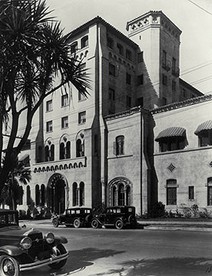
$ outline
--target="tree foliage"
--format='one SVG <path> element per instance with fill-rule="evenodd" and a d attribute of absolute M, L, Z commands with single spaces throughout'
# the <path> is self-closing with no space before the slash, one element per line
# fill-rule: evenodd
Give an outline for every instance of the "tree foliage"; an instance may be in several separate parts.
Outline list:
<path fill-rule="evenodd" d="M 6 147 L 4 136 L 0 136 L 0 160 L 2 160 L 2 152 L 5 152 L 4 160 L 1 164 L 0 171 L 0 193 L 7 180 L 9 174 L 15 165 L 17 157 L 27 140 L 31 129 L 33 117 L 45 98 L 50 94 L 62 87 L 68 88 L 72 84 L 82 93 L 86 95 L 89 84 L 88 74 L 83 68 L 81 63 L 71 54 L 68 36 L 64 35 L 59 23 L 52 18 L 48 7 L 46 7 L 46 2 L 42 0 L 1 0 L 0 3 L 0 132 L 3 133 L 3 125 L 9 121 L 10 131 Z M 26 124 L 20 138 L 17 143 L 18 130 L 20 123 L 20 115 L 25 112 Z"/>

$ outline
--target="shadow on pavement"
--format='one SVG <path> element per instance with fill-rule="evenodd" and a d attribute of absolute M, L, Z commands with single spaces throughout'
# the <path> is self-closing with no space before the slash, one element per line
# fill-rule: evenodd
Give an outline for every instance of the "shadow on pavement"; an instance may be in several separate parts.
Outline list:
<path fill-rule="evenodd" d="M 66 276 L 72 274 L 72 272 L 76 271 L 81 271 L 85 269 L 87 267 L 93 265 L 94 261 L 100 258 L 111 257 L 118 254 L 124 253 L 126 251 L 119 251 L 107 249 L 87 248 L 73 251 L 69 251 L 69 256 L 66 265 L 62 268 L 60 270 L 56 271 L 51 270 L 46 267 L 39 269 L 30 271 L 22 272 L 22 274 L 20 275 L 27 276 L 42 275 L 42 276 L 46 275 L 57 276 Z"/>
<path fill-rule="evenodd" d="M 212 259 L 202 258 L 203 259 L 189 258 L 166 258 L 162 259 L 155 259 L 147 260 L 143 259 L 131 260 L 127 262 L 120 263 L 120 269 L 112 269 L 103 273 L 99 273 L 90 275 L 91 276 L 115 275 L 118 276 L 186 276 L 201 276 L 212 275 Z"/>

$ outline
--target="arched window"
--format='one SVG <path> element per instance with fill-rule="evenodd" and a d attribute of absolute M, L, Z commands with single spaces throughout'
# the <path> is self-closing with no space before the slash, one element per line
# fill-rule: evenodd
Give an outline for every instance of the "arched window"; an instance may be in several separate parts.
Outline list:
<path fill-rule="evenodd" d="M 113 186 L 112 189 L 112 205 L 115 206 L 116 206 L 116 186 Z"/>
<path fill-rule="evenodd" d="M 80 139 L 79 138 L 76 142 L 76 157 L 79 157 L 84 156 L 84 141 Z"/>
<path fill-rule="evenodd" d="M 30 205 L 31 203 L 31 192 L 30 187 L 31 186 L 27 185 L 27 195 L 26 202 L 27 200 L 27 205 Z"/>
<path fill-rule="evenodd" d="M 84 197 L 85 199 L 84 192 L 84 184 L 82 181 L 80 184 L 80 189 L 79 187 L 80 191 L 79 190 L 80 194 L 80 197 L 79 202 L 80 200 L 79 205 L 82 206 L 84 205 Z"/>
<path fill-rule="evenodd" d="M 124 153 L 124 137 L 125 136 L 121 135 L 116 137 L 115 146 L 115 154 L 118 155 L 123 155 Z"/>
<path fill-rule="evenodd" d="M 38 206 L 39 206 L 40 202 L 40 191 L 38 183 L 35 187 L 35 205 Z"/>
<path fill-rule="evenodd" d="M 131 205 L 130 198 L 130 188 L 131 187 L 127 186 L 126 191 L 126 205 Z"/>
<path fill-rule="evenodd" d="M 71 143 L 70 142 L 66 136 L 66 135 L 62 137 L 60 144 L 60 158 L 61 160 L 64 159 L 70 158 Z"/>
<path fill-rule="evenodd" d="M 72 190 L 73 202 L 73 206 L 79 205 L 78 204 L 78 194 L 77 187 L 77 183 L 74 182 L 72 187 L 73 189 Z"/>
<path fill-rule="evenodd" d="M 61 161 L 63 159 L 65 159 L 65 146 L 63 142 L 61 143 L 60 144 L 60 157 Z"/>
<path fill-rule="evenodd" d="M 50 139 L 48 139 L 45 146 L 45 161 L 54 161 L 54 143 L 53 145 Z"/>
<path fill-rule="evenodd" d="M 53 143 L 50 147 L 50 161 L 54 161 L 54 146 Z"/>
<path fill-rule="evenodd" d="M 125 198 L 124 185 L 122 184 L 120 184 L 118 190 L 118 205 L 120 206 L 124 206 L 125 204 Z"/>
<path fill-rule="evenodd" d="M 40 196 L 41 200 L 41 206 L 45 206 L 45 186 L 43 183 L 41 186 L 41 198 Z"/>
<path fill-rule="evenodd" d="M 70 154 L 71 144 L 69 140 L 66 144 L 66 158 L 70 158 Z"/>

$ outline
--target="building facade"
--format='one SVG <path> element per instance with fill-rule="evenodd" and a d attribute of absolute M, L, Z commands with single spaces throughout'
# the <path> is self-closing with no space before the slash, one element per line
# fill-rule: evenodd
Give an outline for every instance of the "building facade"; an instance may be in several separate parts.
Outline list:
<path fill-rule="evenodd" d="M 83 67 L 88 69 L 91 86 L 88 97 L 85 97 L 73 87 L 56 92 L 46 98 L 35 117 L 30 137 L 30 148 L 20 154 L 20 159 L 27 153 L 30 157 L 30 167 L 32 171 L 32 180 L 28 186 L 23 186 L 24 194 L 23 203 L 18 209 L 27 209 L 30 204 L 35 206 L 46 207 L 52 212 L 61 213 L 66 207 L 78 206 L 97 207 L 101 205 L 123 205 L 130 204 L 136 206 L 136 212 L 141 215 L 148 212 L 152 203 L 157 200 L 159 186 L 155 182 L 157 170 L 154 166 L 154 159 L 157 155 L 154 151 L 155 118 L 149 110 L 156 109 L 164 105 L 171 104 L 189 98 L 200 96 L 200 92 L 179 78 L 180 32 L 177 26 L 166 17 L 162 12 L 151 11 L 127 23 L 129 38 L 98 16 L 71 32 L 68 36 L 72 53 L 81 62 Z M 159 199 L 163 199 L 161 193 L 159 191 Z"/>

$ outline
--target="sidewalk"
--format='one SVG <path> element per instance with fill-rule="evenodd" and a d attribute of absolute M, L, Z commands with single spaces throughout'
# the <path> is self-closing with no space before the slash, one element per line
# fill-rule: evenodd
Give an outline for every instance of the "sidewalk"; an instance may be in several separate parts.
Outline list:
<path fill-rule="evenodd" d="M 139 219 L 138 222 L 138 228 L 139 228 L 147 230 L 176 230 L 197 231 L 211 231 L 212 233 L 212 220 L 204 220 L 200 221 L 196 220 L 197 221 L 187 219 L 183 220 L 172 219 L 168 220 L 159 219 L 155 220 L 147 219 Z M 53 227 L 51 221 L 51 219 L 46 219 L 42 220 L 20 220 L 19 223 L 20 225 L 24 225 L 24 224 L 29 227 L 37 228 L 41 227 L 42 228 L 46 228 Z"/>

